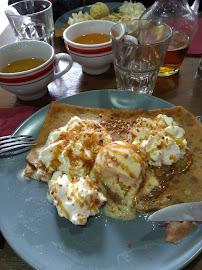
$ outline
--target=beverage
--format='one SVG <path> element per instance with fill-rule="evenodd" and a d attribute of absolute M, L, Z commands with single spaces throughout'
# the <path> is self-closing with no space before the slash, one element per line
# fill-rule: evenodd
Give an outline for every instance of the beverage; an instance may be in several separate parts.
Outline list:
<path fill-rule="evenodd" d="M 80 36 L 79 36 L 72 41 L 78 43 L 83 44 L 98 44 L 108 42 L 110 41 L 110 36 L 109 34 L 101 33 L 87 33 L 89 34 L 84 34 Z"/>
<path fill-rule="evenodd" d="M 26 71 L 37 67 L 45 63 L 45 60 L 38 58 L 24 58 L 26 59 L 21 59 L 10 63 L 3 68 L 0 72 L 3 73 L 12 73 Z"/>
<path fill-rule="evenodd" d="M 156 0 L 154 4 L 149 7 L 143 14 L 140 19 L 150 19 L 154 18 L 155 20 L 162 21 L 171 27 L 173 32 L 170 45 L 163 64 L 158 75 L 161 76 L 169 76 L 174 74 L 178 72 L 185 56 L 189 46 L 195 35 L 197 31 L 198 25 L 198 18 L 197 13 L 192 10 L 189 5 L 188 0 Z M 196 10 L 199 8 L 196 4 Z M 195 4 L 192 0 L 193 7 Z"/>
<path fill-rule="evenodd" d="M 129 69 L 124 69 L 114 65 L 115 72 L 116 76 L 116 79 L 117 89 L 133 91 L 135 91 L 146 94 L 152 94 L 156 81 L 158 73 L 158 68 L 157 70 L 137 71 L 136 72 Z"/>
<path fill-rule="evenodd" d="M 183 61 L 189 47 L 189 39 L 187 35 L 181 32 L 177 31 L 175 31 L 172 36 L 171 41 L 162 66 L 160 69 L 158 76 L 169 76 L 174 74 L 177 73 Z"/>

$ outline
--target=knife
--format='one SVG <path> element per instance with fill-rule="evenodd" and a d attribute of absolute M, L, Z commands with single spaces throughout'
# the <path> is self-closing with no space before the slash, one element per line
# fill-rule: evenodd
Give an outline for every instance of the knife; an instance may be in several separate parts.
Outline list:
<path fill-rule="evenodd" d="M 177 204 L 167 207 L 155 212 L 148 217 L 148 221 L 202 221 L 202 202 L 194 202 L 192 203 L 185 203 Z"/>

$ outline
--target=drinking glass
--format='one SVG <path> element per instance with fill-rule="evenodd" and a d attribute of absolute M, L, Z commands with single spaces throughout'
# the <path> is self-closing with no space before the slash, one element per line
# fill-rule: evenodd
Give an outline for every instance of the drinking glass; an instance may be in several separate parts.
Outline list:
<path fill-rule="evenodd" d="M 168 51 L 166 55 L 165 60 L 159 72 L 158 76 L 169 76 L 174 74 L 178 72 L 186 54 L 191 43 L 197 30 L 198 26 L 198 20 L 197 13 L 199 5 L 200 0 L 195 0 L 193 6 L 193 11 L 188 3 L 188 0 L 157 0 L 154 4 L 143 13 L 141 17 L 143 19 L 153 19 L 162 21 L 171 27 L 172 31 L 172 36 L 171 41 L 169 45 Z"/>
<path fill-rule="evenodd" d="M 121 22 L 113 26 L 110 33 L 112 41 L 112 49 L 114 66 L 116 78 L 117 88 L 125 90 L 136 91 L 146 94 L 152 94 L 154 89 L 159 70 L 164 60 L 172 34 L 172 30 L 169 26 L 162 22 L 154 20 L 143 20 L 138 19 L 134 20 Z"/>
<path fill-rule="evenodd" d="M 13 4 L 8 6 L 7 10 L 5 10 L 6 15 L 13 29 L 18 41 L 24 40 L 28 40 L 32 39 L 46 42 L 53 46 L 54 26 L 52 6 L 51 2 L 47 0 L 25 0 Z"/>

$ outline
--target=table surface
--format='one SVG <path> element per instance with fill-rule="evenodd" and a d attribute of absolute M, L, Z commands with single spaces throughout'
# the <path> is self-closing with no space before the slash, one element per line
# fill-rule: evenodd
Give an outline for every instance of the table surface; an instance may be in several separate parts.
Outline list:
<path fill-rule="evenodd" d="M 81 92 L 99 89 L 116 89 L 115 76 L 113 66 L 110 67 L 109 71 L 101 75 L 94 76 L 83 73 L 80 64 L 74 63 L 70 71 L 58 79 L 48 85 L 48 91 L 46 95 L 39 100 L 28 102 L 22 101 L 16 98 L 16 96 L 4 90 L 0 86 L 0 107 L 8 107 L 10 108 L 20 106 L 30 106 L 42 107 L 51 102 L 51 100 L 55 100 L 76 94 Z M 194 114 L 195 116 L 202 115 L 202 69 L 199 68 L 200 62 L 200 57 L 194 57 L 186 56 L 178 74 L 168 77 L 159 77 L 157 80 L 153 95 L 169 102 L 175 105 L 181 105 Z M 22 260 L 12 250 L 6 242 L 4 246 L 0 240 L 0 269 L 9 270 L 16 270 L 21 269 L 26 270 L 33 269 Z M 9 25 L 3 32 L 0 36 L 0 46 L 13 42 L 15 38 Z M 183 269 L 185 270 L 202 270 L 202 253 Z M 55 53 L 66 52 L 63 40 L 60 38 L 55 38 Z"/>

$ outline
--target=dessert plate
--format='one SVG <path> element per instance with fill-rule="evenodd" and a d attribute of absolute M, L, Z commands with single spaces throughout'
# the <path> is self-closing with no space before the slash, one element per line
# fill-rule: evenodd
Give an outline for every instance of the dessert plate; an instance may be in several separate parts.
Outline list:
<path fill-rule="evenodd" d="M 47 199 L 45 183 L 28 180 L 23 178 L 23 171 L 26 165 L 27 152 L 14 156 L 0 159 L 0 228 L 7 241 L 17 254 L 24 259 L 27 263 L 40 270 L 70 269 L 79 270 L 112 270 L 123 269 L 127 270 L 136 269 L 140 270 L 151 269 L 166 270 L 181 269 L 197 256 L 202 248 L 202 224 L 183 241 L 176 245 L 164 241 L 165 235 L 165 229 L 162 223 L 147 222 L 147 215 L 143 214 L 133 220 L 127 221 L 116 220 L 106 217 L 102 212 L 100 216 L 90 218 L 85 226 L 75 226 L 65 219 L 58 216 L 55 208 Z M 89 107 L 128 109 L 154 109 L 171 107 L 174 105 L 153 96 L 118 90 L 98 90 L 86 92 L 60 100 L 60 102 Z M 49 105 L 37 112 L 28 119 L 16 130 L 14 134 L 31 134 L 36 138 L 51 105 Z"/>

